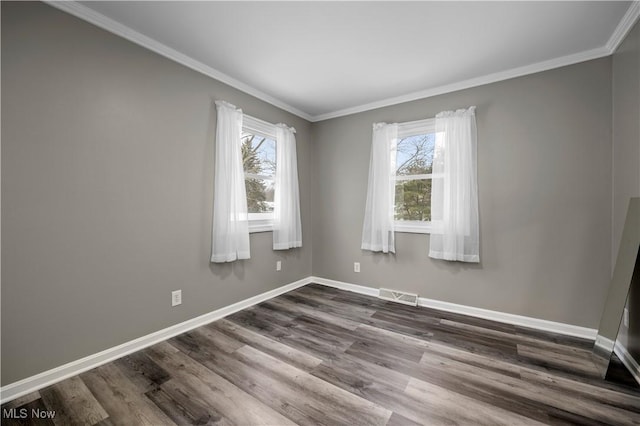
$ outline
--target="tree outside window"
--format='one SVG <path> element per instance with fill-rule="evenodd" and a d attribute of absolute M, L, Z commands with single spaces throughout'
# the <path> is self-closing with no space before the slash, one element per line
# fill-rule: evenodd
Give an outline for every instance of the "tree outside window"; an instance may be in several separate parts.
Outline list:
<path fill-rule="evenodd" d="M 241 149 L 245 179 L 248 213 L 269 213 L 273 212 L 274 204 L 274 182 L 276 162 L 276 141 L 263 136 L 244 133 L 242 139 L 242 147 Z"/>
<path fill-rule="evenodd" d="M 435 133 L 430 133 L 411 136 L 402 139 L 397 143 L 396 162 L 395 209 L 395 221 L 414 221 L 427 222 L 431 221 L 431 197 L 433 156 L 435 144 Z"/>

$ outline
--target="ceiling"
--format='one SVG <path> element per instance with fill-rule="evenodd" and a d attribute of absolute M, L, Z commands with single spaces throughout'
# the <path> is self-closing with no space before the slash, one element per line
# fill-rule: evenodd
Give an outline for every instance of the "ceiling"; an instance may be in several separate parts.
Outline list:
<path fill-rule="evenodd" d="M 55 2 L 51 4 L 235 87 L 312 121 L 316 121 L 513 77 L 604 56 L 611 54 L 638 16 L 638 3 L 609 1 L 531 2 L 261 2 L 90 2 Z"/>

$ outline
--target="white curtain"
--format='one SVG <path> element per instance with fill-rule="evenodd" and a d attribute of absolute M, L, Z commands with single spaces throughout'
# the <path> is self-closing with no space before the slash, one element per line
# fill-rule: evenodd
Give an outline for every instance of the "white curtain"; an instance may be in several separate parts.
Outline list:
<path fill-rule="evenodd" d="M 433 231 L 430 237 L 429 257 L 452 261 L 479 262 L 479 226 L 476 157 L 477 149 L 475 107 L 461 110 L 443 112 L 436 115 L 436 133 L 433 163 L 433 173 L 431 207 Z"/>
<path fill-rule="evenodd" d="M 394 230 L 394 209 L 396 153 L 398 128 L 398 124 L 374 123 L 373 132 L 366 205 L 361 248 L 365 250 L 388 253 L 395 253 Z"/>
<path fill-rule="evenodd" d="M 250 249 L 246 193 L 241 148 L 241 137 L 243 113 L 233 105 L 220 101 L 216 101 L 217 115 L 217 124 L 215 145 L 213 226 L 212 231 L 212 262 L 229 262 L 237 260 L 250 258 Z"/>
<path fill-rule="evenodd" d="M 299 186 L 298 181 L 295 130 L 279 123 L 276 127 L 276 162 L 274 208 L 273 250 L 284 250 L 302 246 L 302 232 L 300 212 Z"/>

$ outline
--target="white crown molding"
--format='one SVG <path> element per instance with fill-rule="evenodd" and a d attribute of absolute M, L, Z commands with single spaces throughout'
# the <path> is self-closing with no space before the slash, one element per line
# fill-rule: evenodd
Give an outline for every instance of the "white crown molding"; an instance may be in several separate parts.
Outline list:
<path fill-rule="evenodd" d="M 640 16 L 640 1 L 637 0 L 632 2 L 627 11 L 612 34 L 606 45 L 606 47 L 612 55 L 631 29 Z"/>
<path fill-rule="evenodd" d="M 496 311 L 479 308 L 431 299 L 420 297 L 418 299 L 418 306 L 424 307 L 486 319 L 504 323 L 516 325 L 590 340 L 595 340 L 598 330 L 589 328 L 551 321 Z M 370 296 L 378 297 L 378 289 L 370 287 L 312 276 L 310 279 L 311 282 Z"/>
<path fill-rule="evenodd" d="M 616 341 L 614 351 L 615 353 L 632 375 L 638 384 L 640 384 L 640 365 L 632 356 L 622 344 L 620 341 Z"/>
<path fill-rule="evenodd" d="M 603 57 L 610 55 L 609 50 L 605 47 L 598 48 L 529 65 L 498 72 L 454 83 L 418 91 L 403 95 L 348 108 L 328 113 L 317 115 L 312 117 L 312 121 L 316 122 L 349 115 L 394 105 L 435 96 L 484 85 L 544 71 L 574 64 Z"/>
<path fill-rule="evenodd" d="M 10 384 L 0 388 L 0 405 L 7 402 L 79 374 L 127 355 L 214 321 L 249 307 L 308 284 L 312 281 L 308 277 L 249 298 L 197 317 L 105 350 Z"/>
<path fill-rule="evenodd" d="M 134 30 L 102 14 L 73 0 L 65 1 L 42 0 L 46 3 L 54 7 L 128 40 L 172 60 L 250 95 L 302 118 L 308 121 L 312 121 L 312 116 L 280 100 L 234 78 L 157 41 Z"/>
<path fill-rule="evenodd" d="M 310 115 L 280 100 L 171 48 L 73 0 L 65 1 L 43 0 L 50 5 L 113 33 L 199 72 L 311 122 L 317 122 L 434 96 L 479 86 L 557 68 L 607 56 L 613 53 L 640 16 L 640 1 L 636 0 L 630 6 L 605 46 L 533 64 L 441 86 L 435 87 L 327 113 L 316 115 Z"/>

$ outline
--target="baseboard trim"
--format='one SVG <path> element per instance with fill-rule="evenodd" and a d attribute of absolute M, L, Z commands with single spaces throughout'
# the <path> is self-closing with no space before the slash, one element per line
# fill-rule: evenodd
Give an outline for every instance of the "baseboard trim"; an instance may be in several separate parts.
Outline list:
<path fill-rule="evenodd" d="M 600 335 L 597 335 L 595 341 L 594 346 L 599 349 L 602 353 L 610 353 L 614 351 L 615 343 L 614 341 L 610 339 Z"/>
<path fill-rule="evenodd" d="M 314 276 L 310 277 L 311 282 L 331 287 L 369 296 L 376 297 L 378 296 L 378 289 L 370 287 L 338 281 L 319 277 Z"/>
<path fill-rule="evenodd" d="M 2 404 L 122 357 L 224 317 L 308 284 L 314 283 L 374 297 L 378 297 L 378 289 L 314 276 L 305 278 L 183 322 L 80 359 L 10 384 L 0 388 L 0 404 Z M 595 340 L 598 330 L 572 325 L 478 308 L 420 297 L 417 305 L 425 307 L 487 319 L 590 340 Z M 635 361 L 621 345 L 616 344 L 616 353 L 630 370 L 637 381 L 640 376 L 640 369 Z"/>
<path fill-rule="evenodd" d="M 614 352 L 622 362 L 632 375 L 638 384 L 640 384 L 640 366 L 623 345 L 619 341 L 615 341 Z"/>
<path fill-rule="evenodd" d="M 234 313 L 277 296 L 308 284 L 312 282 L 311 276 L 249 298 L 172 326 L 166 328 L 94 354 L 10 384 L 0 388 L 0 405 L 7 402 L 56 383 L 127 355 L 180 334 L 217 320 Z"/>
<path fill-rule="evenodd" d="M 418 300 L 418 306 L 426 307 L 454 313 L 462 314 L 509 324 L 532 328 L 536 329 L 589 340 L 595 340 L 597 333 L 596 329 L 589 328 L 557 322 L 479 308 L 458 304 L 420 297 Z M 378 289 L 370 287 L 312 276 L 311 281 L 315 283 L 366 295 L 377 297 L 378 293 Z"/>
<path fill-rule="evenodd" d="M 530 317 L 490 310 L 425 298 L 419 298 L 418 305 L 449 312 L 462 314 L 494 321 L 521 326 L 554 333 L 591 340 L 595 340 L 597 333 L 597 329 L 588 328 L 569 324 Z"/>

